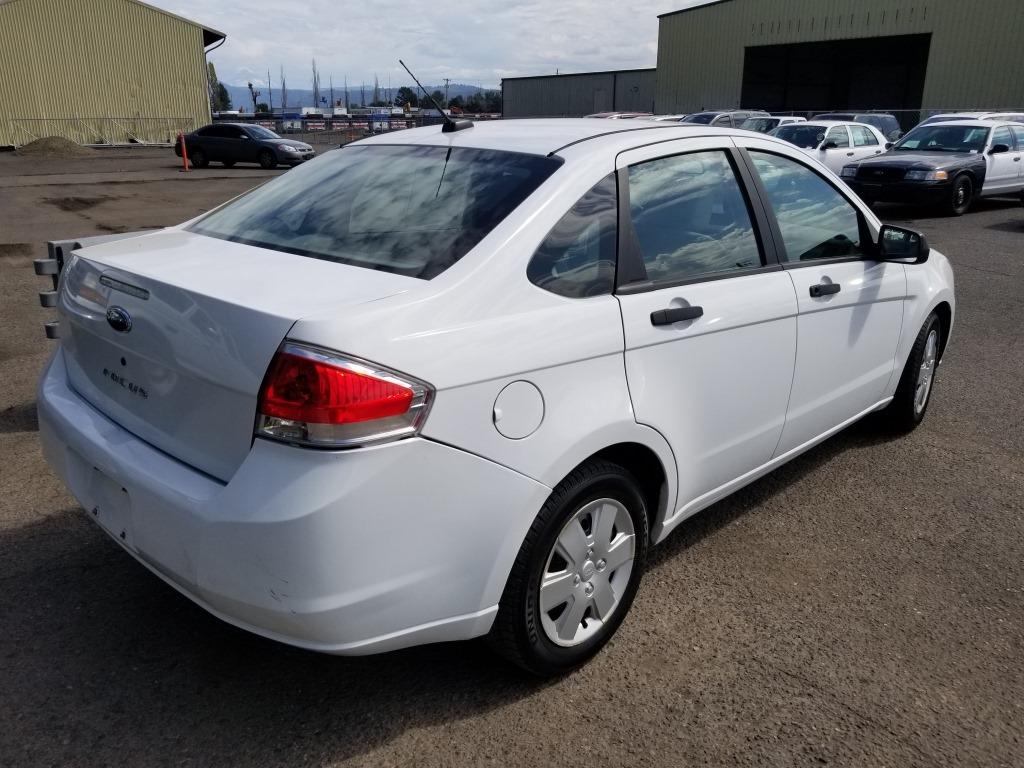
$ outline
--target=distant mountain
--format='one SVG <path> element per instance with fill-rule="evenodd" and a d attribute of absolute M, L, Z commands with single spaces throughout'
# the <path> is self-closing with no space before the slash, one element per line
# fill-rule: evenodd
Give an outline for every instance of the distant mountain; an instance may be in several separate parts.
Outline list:
<path fill-rule="evenodd" d="M 345 89 L 336 85 L 334 89 L 334 100 L 342 100 L 352 107 L 360 106 L 364 96 L 367 104 L 372 101 L 373 87 L 372 84 L 363 88 L 363 97 L 360 88 L 349 85 L 347 101 L 345 97 Z M 313 107 L 312 89 L 300 89 L 289 86 L 287 92 L 287 108 L 297 110 L 301 107 Z M 252 110 L 252 100 L 247 86 L 226 85 L 234 109 Z M 450 83 L 448 87 L 448 96 L 451 100 L 457 96 L 465 98 L 489 90 L 494 90 L 471 85 Z M 275 80 L 272 96 L 274 109 L 282 107 L 280 90 Z M 265 88 L 258 88 L 262 92 L 258 97 L 258 102 L 271 103 Z M 331 91 L 329 87 L 321 86 L 321 97 L 331 98 Z M 435 86 L 427 85 L 428 93 L 437 90 L 444 94 L 444 85 Z M 391 87 L 391 100 L 393 100 L 402 84 Z M 387 87 L 380 87 L 380 99 L 387 99 Z"/>

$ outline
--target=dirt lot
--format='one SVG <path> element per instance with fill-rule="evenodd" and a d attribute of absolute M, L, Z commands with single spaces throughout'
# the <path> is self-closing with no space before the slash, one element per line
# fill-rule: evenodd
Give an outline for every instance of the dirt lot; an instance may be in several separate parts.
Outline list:
<path fill-rule="evenodd" d="M 278 172 L 217 168 L 181 175 L 171 153 L 134 151 L 64 161 L 0 155 L 0 664 L 0 765 L 219 765 L 678 765 L 1019 766 L 1024 745 L 1024 317 L 1024 209 L 1007 202 L 984 203 L 962 220 L 929 218 L 905 209 L 885 209 L 882 216 L 919 227 L 955 264 L 959 304 L 957 325 L 925 425 L 908 438 L 886 439 L 860 424 L 691 521 L 657 552 L 632 612 L 610 647 L 580 672 L 548 684 L 526 679 L 475 643 L 435 646 L 366 659 L 343 659 L 298 651 L 237 631 L 204 613 L 138 566 L 88 520 L 43 464 L 37 439 L 33 387 L 50 347 L 41 330 L 51 311 L 39 309 L 30 262 L 47 239 L 169 225 L 203 211 Z"/>

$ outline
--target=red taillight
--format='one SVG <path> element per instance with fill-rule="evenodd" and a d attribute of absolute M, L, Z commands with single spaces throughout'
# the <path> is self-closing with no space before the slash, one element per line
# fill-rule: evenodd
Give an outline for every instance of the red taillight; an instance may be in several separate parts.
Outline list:
<path fill-rule="evenodd" d="M 262 414 L 290 420 L 329 424 L 341 424 L 365 421 L 399 415 L 408 411 L 414 396 L 413 390 L 379 378 L 289 353 L 279 353 L 274 359 L 268 372 L 261 397 L 259 410 Z"/>
<path fill-rule="evenodd" d="M 406 436 L 416 432 L 425 415 L 431 390 L 427 385 L 390 371 L 326 351 L 287 342 L 273 358 L 259 395 L 257 434 L 283 440 L 314 445 L 344 447 Z"/>

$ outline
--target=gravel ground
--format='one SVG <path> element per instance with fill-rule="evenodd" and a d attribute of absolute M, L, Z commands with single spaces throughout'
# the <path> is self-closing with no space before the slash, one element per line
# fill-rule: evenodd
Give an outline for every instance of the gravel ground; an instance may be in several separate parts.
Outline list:
<path fill-rule="evenodd" d="M 474 643 L 439 645 L 357 660 L 301 652 L 233 629 L 201 611 L 136 564 L 91 524 L 41 460 L 34 409 L 34 384 L 49 350 L 31 264 L 47 239 L 176 224 L 274 174 L 240 169 L 177 174 L 173 154 L 135 151 L 62 161 L 0 156 L 0 519 L 0 766 L 463 765 L 677 765 L 1020 766 L 1024 725 L 1024 412 L 1022 311 L 1024 210 L 1008 202 L 987 202 L 963 219 L 938 219 L 897 207 L 880 211 L 885 218 L 920 228 L 955 264 L 959 306 L 957 324 L 926 423 L 908 438 L 881 438 L 867 422 L 854 427 L 692 520 L 657 551 L 629 618 L 608 648 L 583 670 L 548 684 L 525 678 Z M 28 175 L 61 177 L 54 183 L 19 186 Z M 118 173 L 133 183 L 108 183 Z"/>

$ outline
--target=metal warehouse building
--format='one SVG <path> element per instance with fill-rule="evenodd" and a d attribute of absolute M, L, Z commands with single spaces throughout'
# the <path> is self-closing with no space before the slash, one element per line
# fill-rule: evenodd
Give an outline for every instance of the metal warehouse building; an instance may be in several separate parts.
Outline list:
<path fill-rule="evenodd" d="M 1018 108 L 1024 104 L 1024 1 L 1016 0 L 721 0 L 659 16 L 656 104 L 661 113 L 732 107 L 761 108 L 773 111 L 819 111 L 841 109 L 925 110 Z"/>
<path fill-rule="evenodd" d="M 578 117 L 605 111 L 626 111 L 653 112 L 656 77 L 654 68 L 561 75 L 553 75 L 502 79 L 503 117 Z"/>
<path fill-rule="evenodd" d="M 63 136 L 79 143 L 122 143 L 132 141 L 168 141 L 180 130 L 190 130 L 211 120 L 205 51 L 224 40 L 224 34 L 134 0 L 0 0 L 0 146 L 20 145 L 44 136 Z"/>

